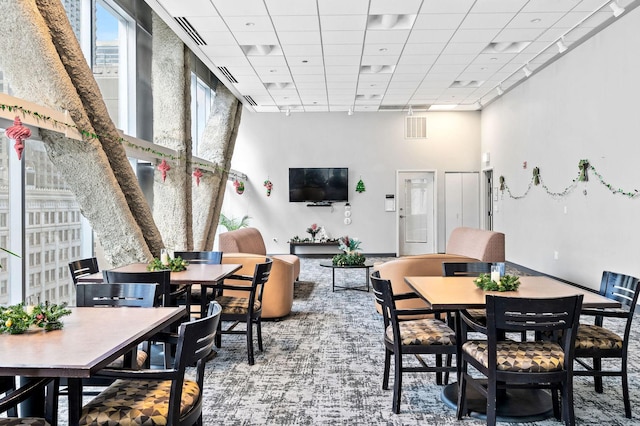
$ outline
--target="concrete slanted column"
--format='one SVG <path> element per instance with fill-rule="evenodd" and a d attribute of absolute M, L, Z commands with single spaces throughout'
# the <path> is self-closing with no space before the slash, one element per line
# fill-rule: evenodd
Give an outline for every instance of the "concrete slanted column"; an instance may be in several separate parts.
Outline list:
<path fill-rule="evenodd" d="M 171 168 L 163 181 L 160 172 L 156 171 L 154 179 L 154 197 L 153 216 L 167 247 L 176 250 L 189 250 L 193 247 L 192 236 L 192 203 L 191 192 L 192 182 L 190 157 L 191 153 L 190 78 L 189 53 L 188 49 L 170 28 L 153 12 L 152 72 L 153 98 L 153 121 L 154 143 L 178 151 L 181 157 L 179 161 L 165 159 Z"/>
<path fill-rule="evenodd" d="M 42 131 L 41 135 L 50 159 L 75 194 L 83 215 L 88 219 L 105 249 L 107 260 L 113 266 L 139 261 L 148 261 L 151 255 L 142 231 L 135 219 L 99 140 L 95 138 L 88 137 L 81 141 L 68 139 L 58 132 Z M 0 26 L 3 30 L 0 39 L 0 53 L 3 70 L 16 96 L 41 105 L 60 110 L 67 109 L 80 130 L 97 133 L 69 76 L 62 63 L 52 39 L 63 36 L 50 31 L 34 0 L 24 0 L 18 1 L 0 0 L 0 7 L 5 13 L 0 14 Z M 55 5 L 62 9 L 60 2 L 42 2 L 45 7 Z M 110 121 L 108 117 L 100 117 L 100 121 Z M 59 12 L 52 10 L 53 14 L 59 16 Z"/>
<path fill-rule="evenodd" d="M 219 83 L 215 90 L 215 96 L 210 117 L 206 124 L 198 149 L 199 156 L 217 165 L 216 173 L 205 173 L 206 188 L 203 188 L 203 182 L 193 190 L 194 219 L 193 224 L 194 250 L 212 250 L 220 212 L 223 201 L 226 182 L 242 113 L 242 105 L 235 97 L 223 84 Z"/>
<path fill-rule="evenodd" d="M 110 117 L 105 103 L 100 93 L 100 89 L 85 58 L 66 15 L 65 9 L 59 0 L 35 0 L 37 5 L 51 32 L 53 42 L 60 58 L 78 94 L 96 134 L 101 135 L 100 141 L 111 165 L 114 174 L 127 201 L 129 207 L 136 221 L 140 227 L 149 248 L 157 256 L 163 246 L 162 237 L 153 219 L 150 208 L 137 181 L 135 174 L 129 162 L 124 148 L 119 140 L 120 134 Z"/>

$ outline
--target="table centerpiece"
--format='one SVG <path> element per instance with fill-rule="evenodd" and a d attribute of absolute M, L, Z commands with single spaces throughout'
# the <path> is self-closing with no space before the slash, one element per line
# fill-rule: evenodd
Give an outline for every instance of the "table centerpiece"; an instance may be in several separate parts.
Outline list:
<path fill-rule="evenodd" d="M 64 316 L 71 314 L 71 310 L 67 308 L 67 303 L 57 304 L 53 304 L 47 302 L 36 305 L 28 305 L 26 306 L 22 303 L 5 307 L 0 307 L 0 333 L 18 334 L 22 334 L 31 328 L 41 328 L 47 331 L 62 329 L 64 325 L 61 319 Z"/>
<path fill-rule="evenodd" d="M 480 274 L 474 281 L 477 287 L 483 290 L 488 291 L 499 291 L 497 292 L 516 291 L 520 285 L 519 276 L 508 275 L 500 276 L 497 280 L 489 274 Z"/>
<path fill-rule="evenodd" d="M 366 259 L 364 255 L 357 251 L 360 247 L 361 242 L 356 238 L 352 238 L 345 236 L 338 239 L 339 245 L 339 249 L 345 252 L 333 256 L 332 261 L 333 264 L 339 266 L 357 266 L 364 265 Z"/>

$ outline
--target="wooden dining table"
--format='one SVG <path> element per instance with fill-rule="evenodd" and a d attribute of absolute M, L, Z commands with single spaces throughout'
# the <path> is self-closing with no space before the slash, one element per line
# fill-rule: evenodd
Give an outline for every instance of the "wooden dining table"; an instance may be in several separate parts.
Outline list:
<path fill-rule="evenodd" d="M 67 378 L 69 387 L 69 425 L 77 425 L 81 410 L 82 392 L 81 379 L 90 377 L 116 359 L 152 336 L 184 317 L 185 307 L 173 307 L 144 308 L 76 307 L 71 308 L 71 314 L 62 318 L 64 325 L 63 329 L 46 332 L 41 329 L 18 335 L 0 334 L 0 375 L 5 376 Z"/>
<path fill-rule="evenodd" d="M 214 264 L 190 263 L 185 271 L 171 272 L 171 284 L 179 286 L 199 284 L 202 288 L 204 296 L 200 298 L 200 312 L 201 316 L 205 316 L 207 311 L 207 299 L 205 296 L 207 288 L 214 288 L 220 284 L 220 282 L 243 267 L 239 264 Z M 133 263 L 113 269 L 113 271 L 122 272 L 147 272 L 147 263 Z M 78 278 L 78 282 L 103 282 L 103 276 L 102 272 L 86 275 Z"/>
<path fill-rule="evenodd" d="M 562 297 L 576 295 L 583 295 L 583 308 L 619 308 L 621 303 L 602 296 L 597 293 L 545 276 L 523 276 L 519 278 L 521 284 L 517 291 L 503 292 L 481 290 L 474 284 L 475 277 L 463 276 L 448 277 L 436 276 L 405 277 L 405 281 L 415 293 L 437 310 L 454 311 L 469 309 L 481 309 L 485 307 L 485 299 L 488 294 L 507 297 L 540 298 Z M 496 412 L 500 421 L 526 422 L 543 420 L 553 415 L 550 396 L 542 390 L 518 389 L 508 389 L 498 401 Z M 485 416 L 486 408 L 486 399 L 470 387 L 467 391 L 467 404 L 471 411 L 479 417 Z M 456 409 L 458 392 L 457 382 L 444 387 L 441 396 L 443 402 L 452 408 Z M 456 315 L 456 330 L 458 342 L 460 340 L 460 315 Z"/>

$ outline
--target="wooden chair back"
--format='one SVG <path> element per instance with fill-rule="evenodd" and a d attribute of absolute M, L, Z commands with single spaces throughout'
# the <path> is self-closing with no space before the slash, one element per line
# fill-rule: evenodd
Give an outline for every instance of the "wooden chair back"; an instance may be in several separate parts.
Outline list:
<path fill-rule="evenodd" d="M 452 276 L 478 276 L 484 273 L 490 273 L 492 263 L 488 262 L 442 262 L 443 276 L 447 277 Z"/>
<path fill-rule="evenodd" d="M 176 306 L 177 303 L 171 292 L 170 279 L 170 270 L 141 272 L 121 272 L 109 270 L 104 270 L 103 275 L 104 281 L 108 283 L 153 283 L 158 284 L 156 291 L 156 297 L 155 306 Z"/>
<path fill-rule="evenodd" d="M 155 304 L 158 284 L 152 283 L 78 283 L 76 289 L 76 306 L 81 307 L 95 307 L 99 306 L 112 307 L 153 307 Z"/>
<path fill-rule="evenodd" d="M 71 262 L 68 264 L 70 272 L 71 277 L 73 281 L 74 285 L 78 283 L 78 278 L 83 276 L 88 275 L 99 272 L 99 269 L 96 257 L 82 259 Z"/>
<path fill-rule="evenodd" d="M 221 251 L 175 251 L 174 254 L 175 257 L 180 257 L 190 263 L 211 264 L 221 264 L 222 260 L 223 252 Z"/>

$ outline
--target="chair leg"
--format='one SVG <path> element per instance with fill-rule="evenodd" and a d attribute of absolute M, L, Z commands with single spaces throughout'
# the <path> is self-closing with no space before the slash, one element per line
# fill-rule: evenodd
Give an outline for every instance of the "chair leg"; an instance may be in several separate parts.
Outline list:
<path fill-rule="evenodd" d="M 496 417 L 497 399 L 497 384 L 495 380 L 490 380 L 490 378 L 487 382 L 487 397 L 486 420 L 487 426 L 495 426 L 497 421 Z"/>
<path fill-rule="evenodd" d="M 466 413 L 466 390 L 467 382 L 465 374 L 466 370 L 466 364 L 467 363 L 463 362 L 462 372 L 459 374 L 458 391 L 458 400 L 456 414 L 456 418 L 461 421 L 463 417 Z"/>
<path fill-rule="evenodd" d="M 598 393 L 603 393 L 603 385 L 602 376 L 594 376 L 594 382 L 595 392 Z M 593 370 L 597 372 L 603 371 L 602 370 L 602 360 L 599 358 L 593 358 Z"/>
<path fill-rule="evenodd" d="M 566 426 L 575 426 L 575 417 L 573 395 L 573 386 L 572 379 L 569 379 L 563 384 L 562 389 L 562 395 L 563 419 Z"/>
<path fill-rule="evenodd" d="M 402 385 L 402 356 L 400 352 L 395 352 L 394 365 L 395 371 L 393 391 L 393 400 L 392 409 L 395 414 L 399 414 L 400 412 L 401 389 Z"/>
<path fill-rule="evenodd" d="M 442 371 L 436 371 L 436 384 L 440 386 L 441 384 L 442 386 L 443 381 L 442 379 L 443 375 Z M 438 355 L 435 356 L 435 366 L 438 368 L 442 368 L 442 356 L 438 354 Z"/>
<path fill-rule="evenodd" d="M 217 348 L 219 348 L 221 347 L 221 343 L 222 327 L 221 325 L 222 321 L 219 321 L 218 326 L 214 340 L 214 343 Z"/>
<path fill-rule="evenodd" d="M 384 365 L 383 380 L 382 389 L 384 390 L 388 390 L 389 388 L 389 380 L 390 368 L 392 352 L 389 350 L 385 348 L 385 356 Z"/>
<path fill-rule="evenodd" d="M 627 365 L 626 354 L 624 354 L 621 362 L 622 382 L 623 398 L 625 410 L 625 416 L 628 418 L 632 418 L 631 407 L 630 403 L 629 390 Z"/>
<path fill-rule="evenodd" d="M 256 324 L 256 330 L 258 345 L 259 350 L 262 352 L 263 350 L 263 346 L 261 328 L 261 318 L 258 318 Z"/>
<path fill-rule="evenodd" d="M 564 400 L 564 394 L 562 397 L 562 402 L 559 395 L 557 386 L 553 385 L 551 389 L 552 406 L 553 410 L 554 416 L 557 420 L 562 420 L 564 413 L 564 404 L 562 404 L 562 414 L 560 410 L 560 405 Z"/>
<path fill-rule="evenodd" d="M 251 322 L 252 321 L 247 321 L 246 327 L 247 325 L 246 333 L 247 343 L 248 361 L 249 365 L 254 365 L 254 361 L 253 340 L 253 326 Z"/>

